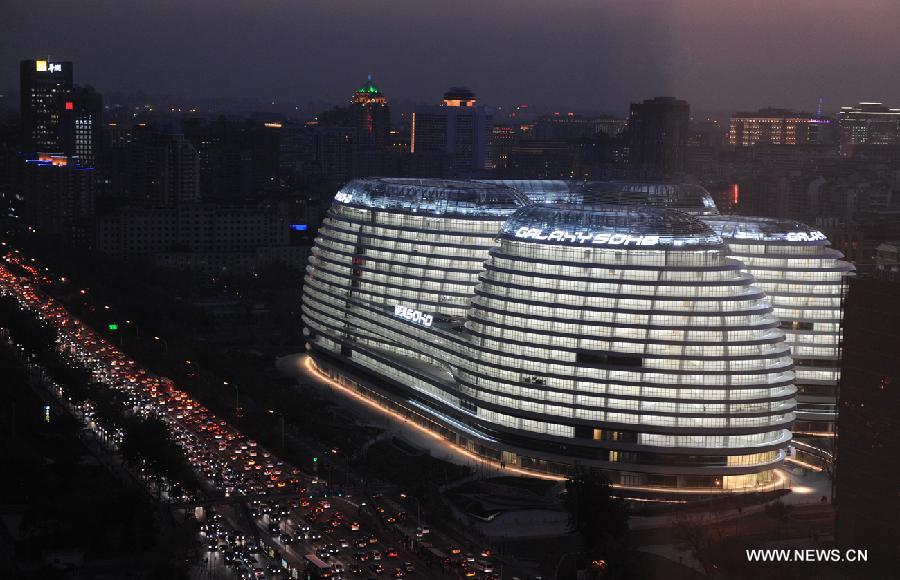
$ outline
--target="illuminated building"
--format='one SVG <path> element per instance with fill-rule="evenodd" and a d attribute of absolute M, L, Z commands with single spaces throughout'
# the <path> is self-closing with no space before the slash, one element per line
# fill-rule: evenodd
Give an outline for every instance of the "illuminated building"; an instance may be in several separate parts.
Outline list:
<path fill-rule="evenodd" d="M 442 104 L 437 106 L 418 106 L 412 116 L 410 151 L 417 156 L 429 156 L 435 159 L 436 169 L 431 175 L 440 175 L 440 159 L 444 156 L 449 158 L 450 172 L 456 175 L 470 174 L 486 169 L 488 143 L 494 115 L 485 107 L 477 104 L 476 95 L 467 88 L 455 87 L 445 92 Z M 425 167 L 419 172 L 425 174 Z"/>
<path fill-rule="evenodd" d="M 863 102 L 856 106 L 841 107 L 837 117 L 840 129 L 840 136 L 841 154 L 847 156 L 852 155 L 854 148 L 866 145 L 895 145 L 900 144 L 900 108 L 888 108 L 881 103 L 871 102 Z"/>
<path fill-rule="evenodd" d="M 72 91 L 62 110 L 60 131 L 63 136 L 64 149 L 79 159 L 81 167 L 95 167 L 101 146 L 102 96 L 92 88 L 75 86 Z"/>
<path fill-rule="evenodd" d="M 523 193 L 501 184 L 429 180 L 371 179 L 353 181 L 339 191 L 320 230 L 308 267 L 303 298 L 303 322 L 317 367 L 436 431 L 470 451 L 508 466 L 565 475 L 575 463 L 604 471 L 617 486 L 695 490 L 753 490 L 769 484 L 789 442 L 796 390 L 789 351 L 770 306 L 718 235 L 695 216 L 661 207 L 530 205 Z"/>
<path fill-rule="evenodd" d="M 814 144 L 826 136 L 822 128 L 831 125 L 830 119 L 816 117 L 807 113 L 800 113 L 784 109 L 767 108 L 754 112 L 744 112 L 734 113 L 730 119 L 728 139 L 730 145 L 744 147 L 760 144 L 789 145 Z"/>
<path fill-rule="evenodd" d="M 683 171 L 689 128 L 690 108 L 688 102 L 670 97 L 657 97 L 651 100 L 631 104 L 628 126 L 630 135 L 629 148 L 631 166 L 636 170 L 651 177 L 666 176 Z"/>
<path fill-rule="evenodd" d="M 837 387 L 840 377 L 841 342 L 843 313 L 842 305 L 846 290 L 846 277 L 852 273 L 853 267 L 843 260 L 843 254 L 832 248 L 824 234 L 802 223 L 782 219 L 736 216 L 704 217 L 705 222 L 722 237 L 729 247 L 729 255 L 744 264 L 744 270 L 754 277 L 757 286 L 765 292 L 774 309 L 773 314 L 779 319 L 794 360 L 798 396 L 797 419 L 793 429 L 799 434 L 833 434 L 836 415 Z"/>
<path fill-rule="evenodd" d="M 60 129 L 61 115 L 71 104 L 69 98 L 73 89 L 73 67 L 71 62 L 60 62 L 43 60 L 25 60 L 20 62 L 20 84 L 22 131 L 22 144 L 27 154 L 41 152 L 72 153 L 67 151 Z"/>
<path fill-rule="evenodd" d="M 349 111 L 352 123 L 360 132 L 359 138 L 362 142 L 380 147 L 387 147 L 389 143 L 390 123 L 390 110 L 385 97 L 374 83 L 370 75 L 366 82 L 356 90 L 351 100 Z"/>

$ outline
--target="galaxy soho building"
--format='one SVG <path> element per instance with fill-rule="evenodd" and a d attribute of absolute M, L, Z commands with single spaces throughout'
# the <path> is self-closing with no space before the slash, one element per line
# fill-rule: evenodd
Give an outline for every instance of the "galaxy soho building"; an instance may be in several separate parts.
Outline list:
<path fill-rule="evenodd" d="M 770 484 L 791 440 L 790 426 L 797 420 L 797 370 L 790 348 L 804 348 L 803 357 L 825 361 L 833 374 L 834 341 L 839 340 L 839 280 L 849 269 L 812 229 L 802 230 L 815 244 L 797 245 L 764 245 L 769 228 L 719 217 L 708 193 L 700 187 L 534 181 L 515 182 L 368 179 L 353 181 L 339 191 L 317 237 L 303 292 L 303 316 L 313 368 L 478 455 L 524 470 L 565 475 L 576 465 L 603 471 L 615 485 L 633 489 L 677 491 L 754 490 Z M 827 272 L 828 282 L 796 289 L 799 272 L 781 280 L 779 272 L 805 268 L 805 272 Z M 808 328 L 805 324 L 826 309 L 830 326 Z M 736 231 L 762 232 L 762 240 L 732 235 Z"/>

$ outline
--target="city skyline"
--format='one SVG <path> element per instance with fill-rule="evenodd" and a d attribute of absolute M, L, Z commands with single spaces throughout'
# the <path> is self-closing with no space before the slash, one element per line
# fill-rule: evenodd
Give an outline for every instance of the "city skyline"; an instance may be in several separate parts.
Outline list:
<path fill-rule="evenodd" d="M 53 2 L 41 14 L 14 5 L 9 19 L 19 24 L 7 37 L 5 52 L 15 61 L 48 54 L 78 63 L 77 77 L 104 92 L 154 92 L 188 99 L 257 97 L 262 100 L 345 102 L 347 89 L 371 72 L 390 99 L 435 102 L 449 85 L 471 86 L 484 104 L 505 105 L 521 102 L 564 106 L 580 110 L 624 111 L 630 102 L 657 95 L 673 95 L 691 102 L 697 112 L 776 105 L 810 111 L 820 96 L 829 112 L 861 100 L 892 102 L 900 90 L 900 81 L 892 73 L 892 31 L 900 21 L 900 5 L 889 2 L 854 3 L 847 0 L 830 1 L 827 10 L 808 0 L 781 7 L 774 2 L 722 6 L 703 0 L 673 2 L 610 3 L 601 7 L 582 3 L 513 5 L 503 1 L 479 5 L 480 14 L 459 19 L 450 9 L 399 2 L 388 7 L 341 2 L 326 6 L 234 4 L 213 9 L 203 1 L 185 7 L 157 3 L 149 7 L 127 2 L 112 6 L 102 14 Z M 0 87 L 15 87 L 15 71 L 0 71 Z M 94 31 L 98 42 L 84 43 L 78 39 L 85 30 Z"/>

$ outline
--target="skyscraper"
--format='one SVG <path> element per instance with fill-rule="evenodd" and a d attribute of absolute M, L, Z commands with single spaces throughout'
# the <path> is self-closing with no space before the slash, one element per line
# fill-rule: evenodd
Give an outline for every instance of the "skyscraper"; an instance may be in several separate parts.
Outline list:
<path fill-rule="evenodd" d="M 471 174 L 485 169 L 487 160 L 487 147 L 492 126 L 493 115 L 486 107 L 477 105 L 476 95 L 468 88 L 454 87 L 445 92 L 442 105 L 417 107 L 412 119 L 410 152 L 418 156 L 448 156 L 450 171 L 456 175 Z"/>
<path fill-rule="evenodd" d="M 390 121 L 390 111 L 386 98 L 374 83 L 370 75 L 365 83 L 356 90 L 352 98 L 349 110 L 351 121 L 359 131 L 359 137 L 360 141 L 380 147 L 386 147 L 389 143 Z"/>
<path fill-rule="evenodd" d="M 900 495 L 897 488 L 900 483 L 900 360 L 897 356 L 900 346 L 900 285 L 895 281 L 861 277 L 851 281 L 846 306 L 837 444 L 836 502 L 837 506 L 836 537 L 838 547 L 867 547 L 870 553 L 868 577 L 894 577 L 900 567 Z"/>
<path fill-rule="evenodd" d="M 683 170 L 689 125 L 690 111 L 688 102 L 672 97 L 657 97 L 651 100 L 631 104 L 629 120 L 630 140 L 630 160 L 633 168 L 642 174 L 656 177 L 672 175 Z"/>
<path fill-rule="evenodd" d="M 73 88 L 73 66 L 71 62 L 56 62 L 48 60 L 25 60 L 20 62 L 20 85 L 23 147 L 26 153 L 31 154 L 38 152 L 65 152 L 64 136 L 59 128 L 63 111 L 73 111 L 74 105 L 70 99 Z"/>
<path fill-rule="evenodd" d="M 85 167 L 95 167 L 101 144 L 101 134 L 102 96 L 91 87 L 85 87 L 75 86 L 61 110 L 59 131 L 63 148 L 66 153 L 78 157 L 80 166 Z"/>

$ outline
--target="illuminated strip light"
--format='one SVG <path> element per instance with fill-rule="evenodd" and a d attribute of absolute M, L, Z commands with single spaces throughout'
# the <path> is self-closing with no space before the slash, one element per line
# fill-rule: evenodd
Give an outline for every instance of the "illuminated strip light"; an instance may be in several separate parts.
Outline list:
<path fill-rule="evenodd" d="M 790 462 L 811 470 L 815 472 L 822 472 L 823 468 L 820 467 L 801 460 L 796 459 L 788 457 L 784 461 Z"/>
<path fill-rule="evenodd" d="M 797 447 L 805 447 L 828 456 L 829 457 L 833 457 L 832 453 L 826 450 L 803 442 L 795 440 L 791 444 Z"/>
<path fill-rule="evenodd" d="M 507 466 L 475 454 L 460 446 L 447 440 L 439 434 L 414 422 L 377 402 L 332 379 L 319 370 L 311 357 L 307 355 L 304 365 L 309 372 L 321 381 L 348 395 L 372 408 L 377 410 L 429 436 L 453 451 L 471 460 L 480 462 L 490 465 L 500 471 L 505 471 L 519 474 L 525 476 L 555 481 L 566 481 L 565 477 L 519 468 Z"/>
<path fill-rule="evenodd" d="M 414 400 L 411 399 L 406 402 L 438 418 L 442 421 L 452 425 L 458 429 L 471 435 L 495 443 L 499 441 L 464 424 L 425 405 Z"/>
<path fill-rule="evenodd" d="M 303 365 L 309 373 L 319 380 L 374 409 L 431 437 L 449 449 L 469 459 L 487 464 L 501 472 L 511 472 L 525 476 L 554 481 L 567 481 L 566 477 L 501 464 L 488 458 L 475 454 L 460 446 L 449 441 L 439 434 L 419 424 L 381 404 L 332 379 L 319 369 L 311 356 L 307 355 Z M 728 489 L 714 488 L 692 489 L 664 487 L 652 487 L 629 486 L 612 483 L 610 488 L 640 491 L 669 492 L 690 495 L 719 494 L 729 494 L 744 493 L 746 489 Z M 783 488 L 789 479 L 783 475 L 779 469 L 773 469 L 774 479 L 771 483 L 753 488 L 756 493 Z M 783 451 L 778 454 L 784 456 Z"/>

